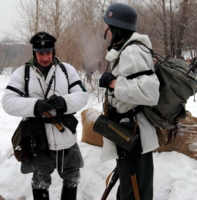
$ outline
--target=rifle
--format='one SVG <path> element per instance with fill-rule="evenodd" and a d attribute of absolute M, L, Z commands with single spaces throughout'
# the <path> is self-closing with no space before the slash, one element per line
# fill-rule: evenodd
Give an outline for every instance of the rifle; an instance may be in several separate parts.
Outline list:
<path fill-rule="evenodd" d="M 130 174 L 133 189 L 135 200 L 140 200 L 140 198 L 138 186 L 136 175 L 134 163 L 134 162 L 134 161 L 133 159 L 129 161 L 128 159 L 128 161 L 130 165 L 130 169 L 131 175 Z"/>
<path fill-rule="evenodd" d="M 109 185 L 107 180 L 106 183 L 106 188 L 101 198 L 101 200 L 106 200 L 111 190 L 117 181 L 119 177 L 118 174 L 118 170 L 116 166 L 115 168 L 109 176 L 113 173 L 113 175 L 109 183 Z M 107 183 L 108 185 L 107 187 Z"/>
<path fill-rule="evenodd" d="M 133 188 L 135 199 L 136 200 L 140 200 L 139 192 L 138 187 L 136 176 L 136 174 L 132 174 L 134 175 L 131 175 L 131 180 Z"/>
<path fill-rule="evenodd" d="M 60 123 L 54 123 L 54 124 L 56 127 L 60 132 L 64 132 L 65 129 L 64 128 Z M 48 118 L 52 118 L 52 116 L 49 112 L 45 111 L 44 110 L 43 115 L 44 115 Z"/>

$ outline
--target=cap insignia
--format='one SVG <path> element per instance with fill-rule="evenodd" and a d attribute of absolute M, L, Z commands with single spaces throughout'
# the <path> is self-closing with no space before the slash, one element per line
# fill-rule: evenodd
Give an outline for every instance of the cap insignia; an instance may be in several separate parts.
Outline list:
<path fill-rule="evenodd" d="M 44 39 L 42 38 L 46 35 L 37 35 L 42 39 Z"/>
<path fill-rule="evenodd" d="M 45 43 L 43 40 L 41 43 L 41 44 L 44 48 Z"/>
<path fill-rule="evenodd" d="M 113 12 L 111 10 L 108 15 L 110 17 L 114 16 L 113 15 Z"/>

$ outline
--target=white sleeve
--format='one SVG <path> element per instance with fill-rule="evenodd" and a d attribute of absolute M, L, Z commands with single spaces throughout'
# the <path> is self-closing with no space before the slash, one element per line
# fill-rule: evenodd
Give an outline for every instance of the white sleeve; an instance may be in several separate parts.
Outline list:
<path fill-rule="evenodd" d="M 158 101 L 159 97 L 159 81 L 156 75 L 155 74 L 149 75 L 142 75 L 136 78 L 131 79 L 127 79 L 126 76 L 142 71 L 144 71 L 152 69 L 153 65 L 152 56 L 149 54 L 138 48 L 140 48 L 141 47 L 136 47 L 136 45 L 132 45 L 124 50 L 121 55 L 120 57 L 119 66 L 119 75 L 116 82 L 115 87 L 114 93 L 116 98 L 122 101 L 122 102 L 129 103 L 136 105 L 156 105 Z"/>
<path fill-rule="evenodd" d="M 37 98 L 27 98 L 23 97 L 16 92 L 9 89 L 5 89 L 5 91 L 4 95 L 2 99 L 2 104 L 4 111 L 11 115 L 23 117 L 34 117 L 34 107 L 37 100 Z M 24 66 L 17 68 L 11 76 L 8 85 L 13 87 L 19 90 L 24 93 L 25 93 L 24 88 L 25 88 L 24 73 Z"/>
<path fill-rule="evenodd" d="M 73 85 L 70 89 L 70 93 L 63 96 L 65 100 L 67 106 L 67 110 L 66 114 L 73 113 L 78 111 L 84 107 L 87 103 L 88 99 L 88 93 L 82 85 L 83 84 L 79 84 L 80 80 L 81 81 L 79 76 L 74 67 L 70 65 L 67 64 L 65 65 L 67 70 L 68 75 L 69 85 Z"/>

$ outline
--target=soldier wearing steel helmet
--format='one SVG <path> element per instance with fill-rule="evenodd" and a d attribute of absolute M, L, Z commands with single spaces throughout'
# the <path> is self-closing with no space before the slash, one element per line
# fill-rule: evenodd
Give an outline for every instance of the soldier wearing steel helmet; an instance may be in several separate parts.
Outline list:
<path fill-rule="evenodd" d="M 103 74 L 99 80 L 99 86 L 107 89 L 107 100 L 108 104 L 107 109 L 109 118 L 119 123 L 123 124 L 132 131 L 136 131 L 140 135 L 140 139 L 134 148 L 129 152 L 105 138 L 104 139 L 104 146 L 102 151 L 101 158 L 104 161 L 111 159 L 117 159 L 117 164 L 118 174 L 120 182 L 117 193 L 117 200 L 153 200 L 153 164 L 152 151 L 156 149 L 159 145 L 155 128 L 150 124 L 138 106 L 141 105 L 151 106 L 157 104 L 159 97 L 159 81 L 157 77 L 153 72 L 151 75 L 144 74 L 144 71 L 152 70 L 154 73 L 154 66 L 151 54 L 146 47 L 153 48 L 147 35 L 142 35 L 137 32 L 137 11 L 132 7 L 122 3 L 112 3 L 107 9 L 103 17 L 106 27 L 104 37 L 105 39 L 109 39 L 110 43 L 107 49 L 108 51 L 105 59 L 109 61 L 109 69 Z M 135 182 L 130 180 L 136 177 Z"/>
<path fill-rule="evenodd" d="M 88 94 L 83 86 L 79 76 L 74 67 L 67 63 L 61 61 L 56 57 L 55 46 L 57 39 L 52 35 L 46 32 L 38 32 L 31 37 L 30 44 L 32 44 L 33 56 L 26 64 L 26 66 L 22 66 L 16 69 L 12 75 L 4 94 L 2 101 L 2 104 L 5 111 L 11 115 L 23 117 L 27 120 L 37 120 L 39 124 L 42 123 L 45 128 L 47 143 L 47 148 L 42 147 L 42 151 L 38 151 L 32 155 L 32 153 L 29 161 L 22 162 L 21 169 L 22 174 L 33 173 L 32 182 L 31 181 L 33 196 L 34 200 L 49 200 L 49 192 L 48 190 L 51 184 L 51 175 L 56 168 L 63 183 L 61 196 L 61 200 L 76 200 L 77 196 L 77 186 L 79 182 L 80 174 L 80 168 L 82 168 L 84 164 L 79 147 L 78 148 L 76 132 L 77 120 L 73 114 L 80 110 L 86 105 L 88 98 Z M 44 140 L 33 143 L 41 149 Z M 22 93 L 26 93 L 26 87 L 28 87 L 28 98 L 19 95 Z M 26 69 L 29 69 L 29 78 L 25 77 Z M 57 122 L 61 124 L 61 129 L 56 126 Z M 35 125 L 34 130 L 38 130 L 36 124 Z M 26 80 L 29 80 L 28 85 L 26 84 Z M 30 131 L 30 127 L 26 128 Z"/>

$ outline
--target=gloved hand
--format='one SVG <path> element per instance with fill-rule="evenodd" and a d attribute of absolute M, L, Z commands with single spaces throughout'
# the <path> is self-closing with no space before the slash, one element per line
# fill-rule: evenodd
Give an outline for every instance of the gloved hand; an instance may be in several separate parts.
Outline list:
<path fill-rule="evenodd" d="M 103 73 L 103 74 L 99 80 L 99 85 L 100 87 L 109 88 L 109 85 L 112 80 L 116 79 L 116 77 L 112 74 L 108 72 L 107 72 Z"/>
<path fill-rule="evenodd" d="M 54 106 L 55 109 L 60 109 L 64 111 L 65 113 L 67 110 L 67 108 L 66 103 L 63 97 L 62 96 L 58 96 L 54 94 L 55 95 L 53 95 L 50 97 L 49 98 L 47 101 L 47 103 L 48 103 Z"/>
<path fill-rule="evenodd" d="M 44 100 L 38 100 L 35 105 L 34 109 L 34 113 L 36 117 L 37 116 L 41 115 L 44 111 L 48 111 L 52 109 L 53 107 L 54 109 L 54 106 L 48 103 Z"/>

